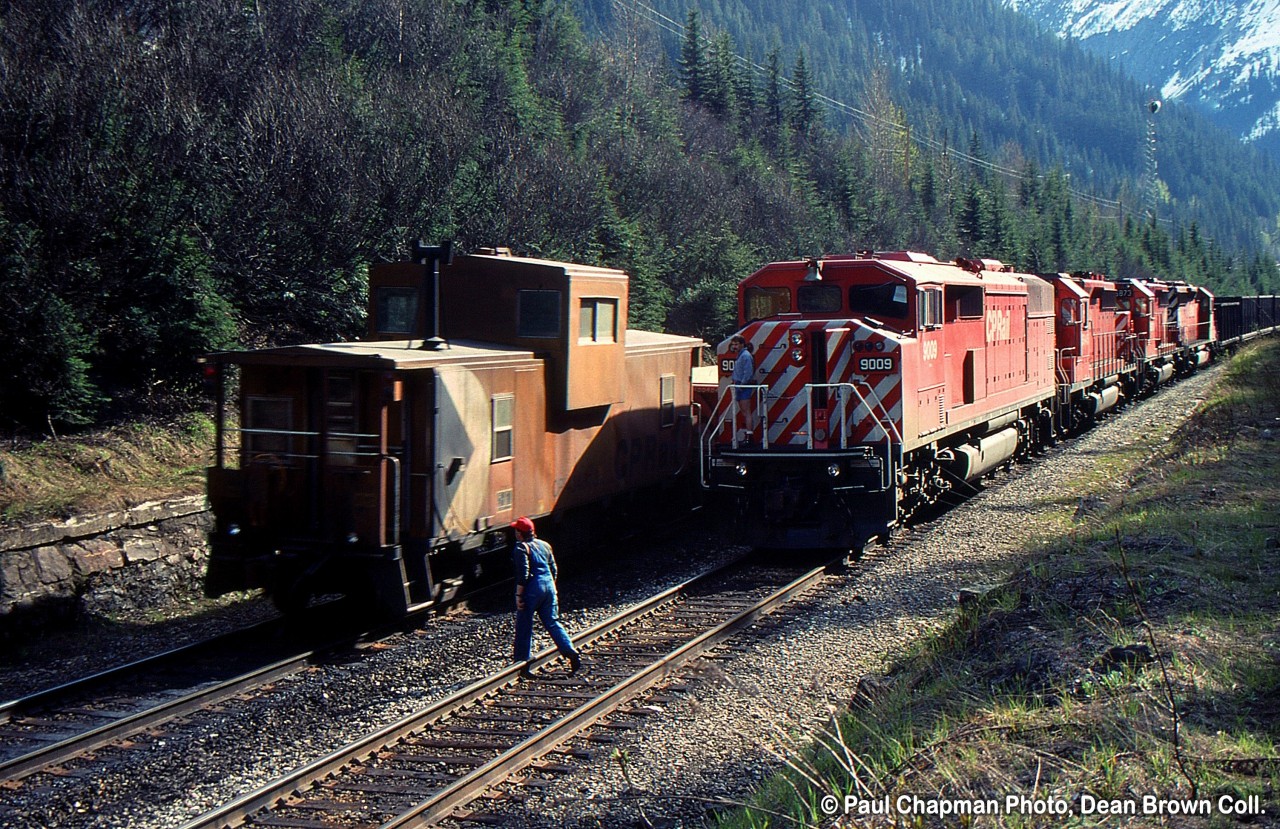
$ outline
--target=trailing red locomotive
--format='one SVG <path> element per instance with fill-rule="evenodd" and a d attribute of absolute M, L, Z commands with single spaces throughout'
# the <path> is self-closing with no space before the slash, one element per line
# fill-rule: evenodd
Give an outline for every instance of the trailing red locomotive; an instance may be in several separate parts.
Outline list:
<path fill-rule="evenodd" d="M 704 487 L 736 494 L 742 527 L 763 547 L 855 549 L 919 507 L 1089 423 L 1100 414 L 1210 360 L 1217 345 L 1211 293 L 1188 284 L 1109 279 L 1095 274 L 1024 274 L 991 260 L 961 259 L 949 264 L 920 253 L 892 252 L 771 263 L 744 280 L 739 287 L 740 336 L 752 345 L 755 373 L 750 382 L 733 382 L 734 359 L 727 340 L 718 346 L 719 382 L 706 404 L 710 412 L 700 446 Z M 753 411 L 759 430 L 744 434 L 747 407 Z"/>
<path fill-rule="evenodd" d="M 399 614 L 447 599 L 491 560 L 506 573 L 507 526 L 518 515 L 561 517 L 569 510 L 687 479 L 697 438 L 689 377 L 701 340 L 627 329 L 628 275 L 616 270 L 512 256 L 503 251 L 453 256 L 451 246 L 416 247 L 414 261 L 370 267 L 369 333 L 364 341 L 282 347 L 210 355 L 206 366 L 218 392 L 216 464 L 208 470 L 209 499 L 216 521 L 206 579 L 206 593 L 263 587 L 286 609 L 302 605 L 315 593 L 359 595 L 386 613 Z M 223 417 L 226 376 L 238 376 L 238 424 Z"/>

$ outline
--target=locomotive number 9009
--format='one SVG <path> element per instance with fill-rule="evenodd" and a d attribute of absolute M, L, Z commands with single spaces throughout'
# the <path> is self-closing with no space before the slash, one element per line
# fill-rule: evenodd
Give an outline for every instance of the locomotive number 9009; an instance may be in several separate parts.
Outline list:
<path fill-rule="evenodd" d="M 862 372 L 890 372 L 894 370 L 894 358 L 881 356 L 879 357 L 863 357 L 858 359 L 858 370 Z"/>

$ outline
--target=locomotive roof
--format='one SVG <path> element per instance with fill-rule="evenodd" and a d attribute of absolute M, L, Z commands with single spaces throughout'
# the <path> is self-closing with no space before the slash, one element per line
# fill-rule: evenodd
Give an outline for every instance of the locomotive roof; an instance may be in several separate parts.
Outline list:
<path fill-rule="evenodd" d="M 209 360 L 217 363 L 316 366 L 344 365 L 356 368 L 401 369 L 418 369 L 448 365 L 534 359 L 538 353 L 525 348 L 472 340 L 454 339 L 438 350 L 424 350 L 420 339 L 413 340 L 359 341 L 296 345 L 243 351 L 219 352 L 208 356 Z M 692 337 L 627 329 L 625 344 L 628 353 L 700 346 L 702 341 Z"/>
<path fill-rule="evenodd" d="M 1001 270 L 1001 263 L 988 260 L 969 260 L 977 270 L 963 267 L 956 263 L 939 261 L 931 256 L 910 252 L 892 252 L 853 256 L 826 256 L 819 259 L 823 274 L 830 274 L 832 279 L 838 279 L 839 272 L 847 270 L 873 270 L 894 274 L 918 284 L 942 284 L 984 286 L 989 289 L 1011 291 L 1018 293 L 1025 291 L 1026 278 L 1033 275 Z M 812 259 L 770 263 L 755 273 L 753 277 L 767 277 L 772 272 L 784 272 L 807 268 Z"/>

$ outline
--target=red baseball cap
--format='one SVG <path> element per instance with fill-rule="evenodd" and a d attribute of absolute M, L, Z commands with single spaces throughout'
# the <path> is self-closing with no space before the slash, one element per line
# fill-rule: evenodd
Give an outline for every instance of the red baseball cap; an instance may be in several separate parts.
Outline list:
<path fill-rule="evenodd" d="M 534 525 L 532 520 L 524 516 L 520 517 L 509 525 L 520 533 L 534 533 Z"/>

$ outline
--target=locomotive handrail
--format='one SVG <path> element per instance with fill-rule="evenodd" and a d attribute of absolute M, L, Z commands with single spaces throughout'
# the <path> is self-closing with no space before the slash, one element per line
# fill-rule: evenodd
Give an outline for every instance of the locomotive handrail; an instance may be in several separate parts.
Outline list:
<path fill-rule="evenodd" d="M 713 412 L 720 411 L 727 395 L 732 405 L 725 406 L 719 417 L 712 420 L 703 431 L 698 442 L 699 460 L 699 469 L 702 485 L 707 486 L 708 455 L 715 436 L 731 416 L 734 424 L 731 440 L 731 448 L 738 448 L 737 425 L 737 415 L 740 410 L 737 399 L 731 393 L 740 388 L 748 388 L 756 391 L 756 400 L 757 412 L 763 411 L 760 424 L 762 435 L 762 446 L 768 448 L 768 407 L 760 405 L 760 395 L 769 388 L 764 385 L 744 385 L 730 384 L 720 392 Z"/>
<path fill-rule="evenodd" d="M 812 388 L 819 387 L 849 388 L 868 411 L 868 415 L 876 418 L 877 424 L 885 434 L 886 458 L 889 462 L 882 469 L 882 488 L 888 489 L 891 483 L 892 467 L 902 465 L 904 441 L 893 419 L 872 386 L 864 378 L 859 381 L 866 386 L 875 403 L 874 407 L 858 390 L 855 383 L 825 384 L 808 384 L 810 400 L 809 448 L 812 448 Z M 844 427 L 847 421 L 842 405 L 841 418 L 841 449 L 847 449 L 847 433 Z M 898 442 L 897 458 L 893 458 L 895 436 Z"/>

